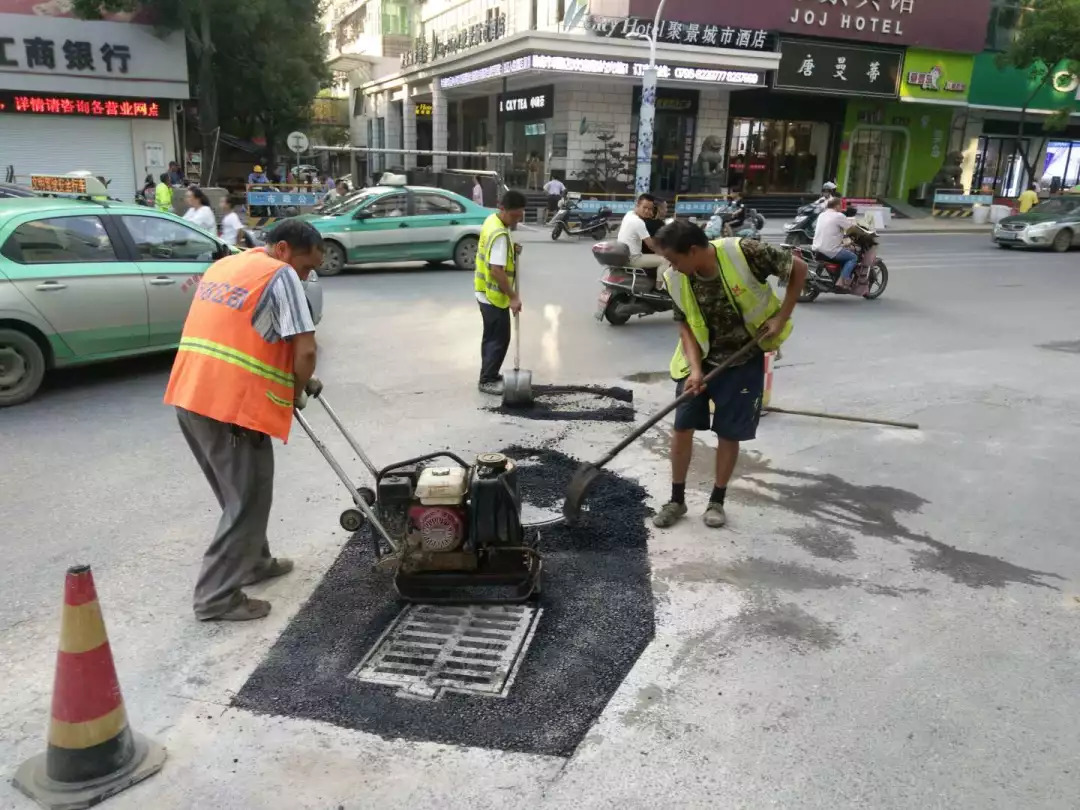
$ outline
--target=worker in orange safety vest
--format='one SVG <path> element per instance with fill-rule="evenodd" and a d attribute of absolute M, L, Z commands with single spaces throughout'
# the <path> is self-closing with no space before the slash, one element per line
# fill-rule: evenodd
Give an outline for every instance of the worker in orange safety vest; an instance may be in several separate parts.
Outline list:
<path fill-rule="evenodd" d="M 270 556 L 267 534 L 274 474 L 272 437 L 288 440 L 294 411 L 322 389 L 314 373 L 316 362 L 315 326 L 302 282 L 323 260 L 323 239 L 311 224 L 287 219 L 269 231 L 266 247 L 233 254 L 212 264 L 199 281 L 185 324 L 164 401 L 176 408 L 181 430 L 223 510 L 213 541 L 205 553 L 194 595 L 194 609 L 197 619 L 240 621 L 265 617 L 270 612 L 270 602 L 249 598 L 241 587 L 291 572 L 293 561 Z"/>

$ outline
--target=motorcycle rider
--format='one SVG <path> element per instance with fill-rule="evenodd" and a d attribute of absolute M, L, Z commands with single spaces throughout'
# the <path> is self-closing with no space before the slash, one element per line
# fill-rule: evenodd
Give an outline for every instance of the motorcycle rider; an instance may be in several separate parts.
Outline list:
<path fill-rule="evenodd" d="M 831 197 L 826 204 L 826 209 L 818 218 L 812 247 L 814 252 L 834 261 L 843 263 L 841 274 L 835 286 L 837 290 L 847 290 L 851 285 L 851 281 L 858 259 L 856 253 L 844 247 L 843 242 L 847 229 L 856 223 L 855 219 L 840 212 L 842 201 L 840 197 Z"/>
<path fill-rule="evenodd" d="M 650 234 L 646 223 L 654 217 L 656 199 L 652 194 L 644 193 L 637 198 L 635 208 L 625 214 L 619 228 L 617 240 L 628 248 L 630 257 L 627 266 L 637 268 L 655 270 L 663 264 L 663 258 L 655 253 L 656 247 L 653 239 Z M 647 247 L 654 252 L 648 255 L 643 252 L 643 247 Z"/>

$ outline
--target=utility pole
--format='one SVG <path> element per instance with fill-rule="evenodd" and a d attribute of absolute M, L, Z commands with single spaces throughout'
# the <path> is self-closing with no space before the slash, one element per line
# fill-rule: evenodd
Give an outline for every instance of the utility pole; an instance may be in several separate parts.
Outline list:
<path fill-rule="evenodd" d="M 660 0 L 655 16 L 653 26 L 647 37 L 650 48 L 649 64 L 644 72 L 639 113 L 635 183 L 635 194 L 646 193 L 650 190 L 653 152 L 657 83 L 656 50 L 662 13 L 666 0 Z"/>

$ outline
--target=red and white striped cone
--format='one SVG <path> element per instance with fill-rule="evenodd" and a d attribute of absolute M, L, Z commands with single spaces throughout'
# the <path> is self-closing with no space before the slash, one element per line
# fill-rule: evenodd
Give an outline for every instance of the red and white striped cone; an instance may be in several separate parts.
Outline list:
<path fill-rule="evenodd" d="M 49 732 L 46 752 L 27 760 L 17 771 L 12 783 L 21 791 L 49 810 L 78 810 L 88 808 L 160 771 L 166 756 L 164 748 L 134 732 L 129 726 L 90 566 L 74 566 L 67 572 Z"/>

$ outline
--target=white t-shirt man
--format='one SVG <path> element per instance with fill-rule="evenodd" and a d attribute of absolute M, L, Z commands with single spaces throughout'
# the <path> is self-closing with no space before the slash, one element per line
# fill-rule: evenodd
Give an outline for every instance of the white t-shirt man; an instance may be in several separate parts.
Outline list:
<path fill-rule="evenodd" d="M 506 234 L 499 234 L 492 242 L 489 251 L 488 265 L 506 267 L 509 251 L 513 249 L 510 237 Z M 482 304 L 490 304 L 484 291 L 476 291 L 475 295 L 478 302 Z"/>
<path fill-rule="evenodd" d="M 472 191 L 472 201 L 476 204 L 482 206 L 484 202 L 483 189 L 480 183 L 476 182 L 474 185 Z"/>
<path fill-rule="evenodd" d="M 845 232 L 847 228 L 854 224 L 855 220 L 834 209 L 827 209 L 819 215 L 815 229 L 815 234 L 812 247 L 814 251 L 832 258 L 842 249 Z"/>
<path fill-rule="evenodd" d="M 561 196 L 565 193 L 566 187 L 561 181 L 556 178 L 552 178 L 543 187 L 545 192 L 550 196 Z"/>

